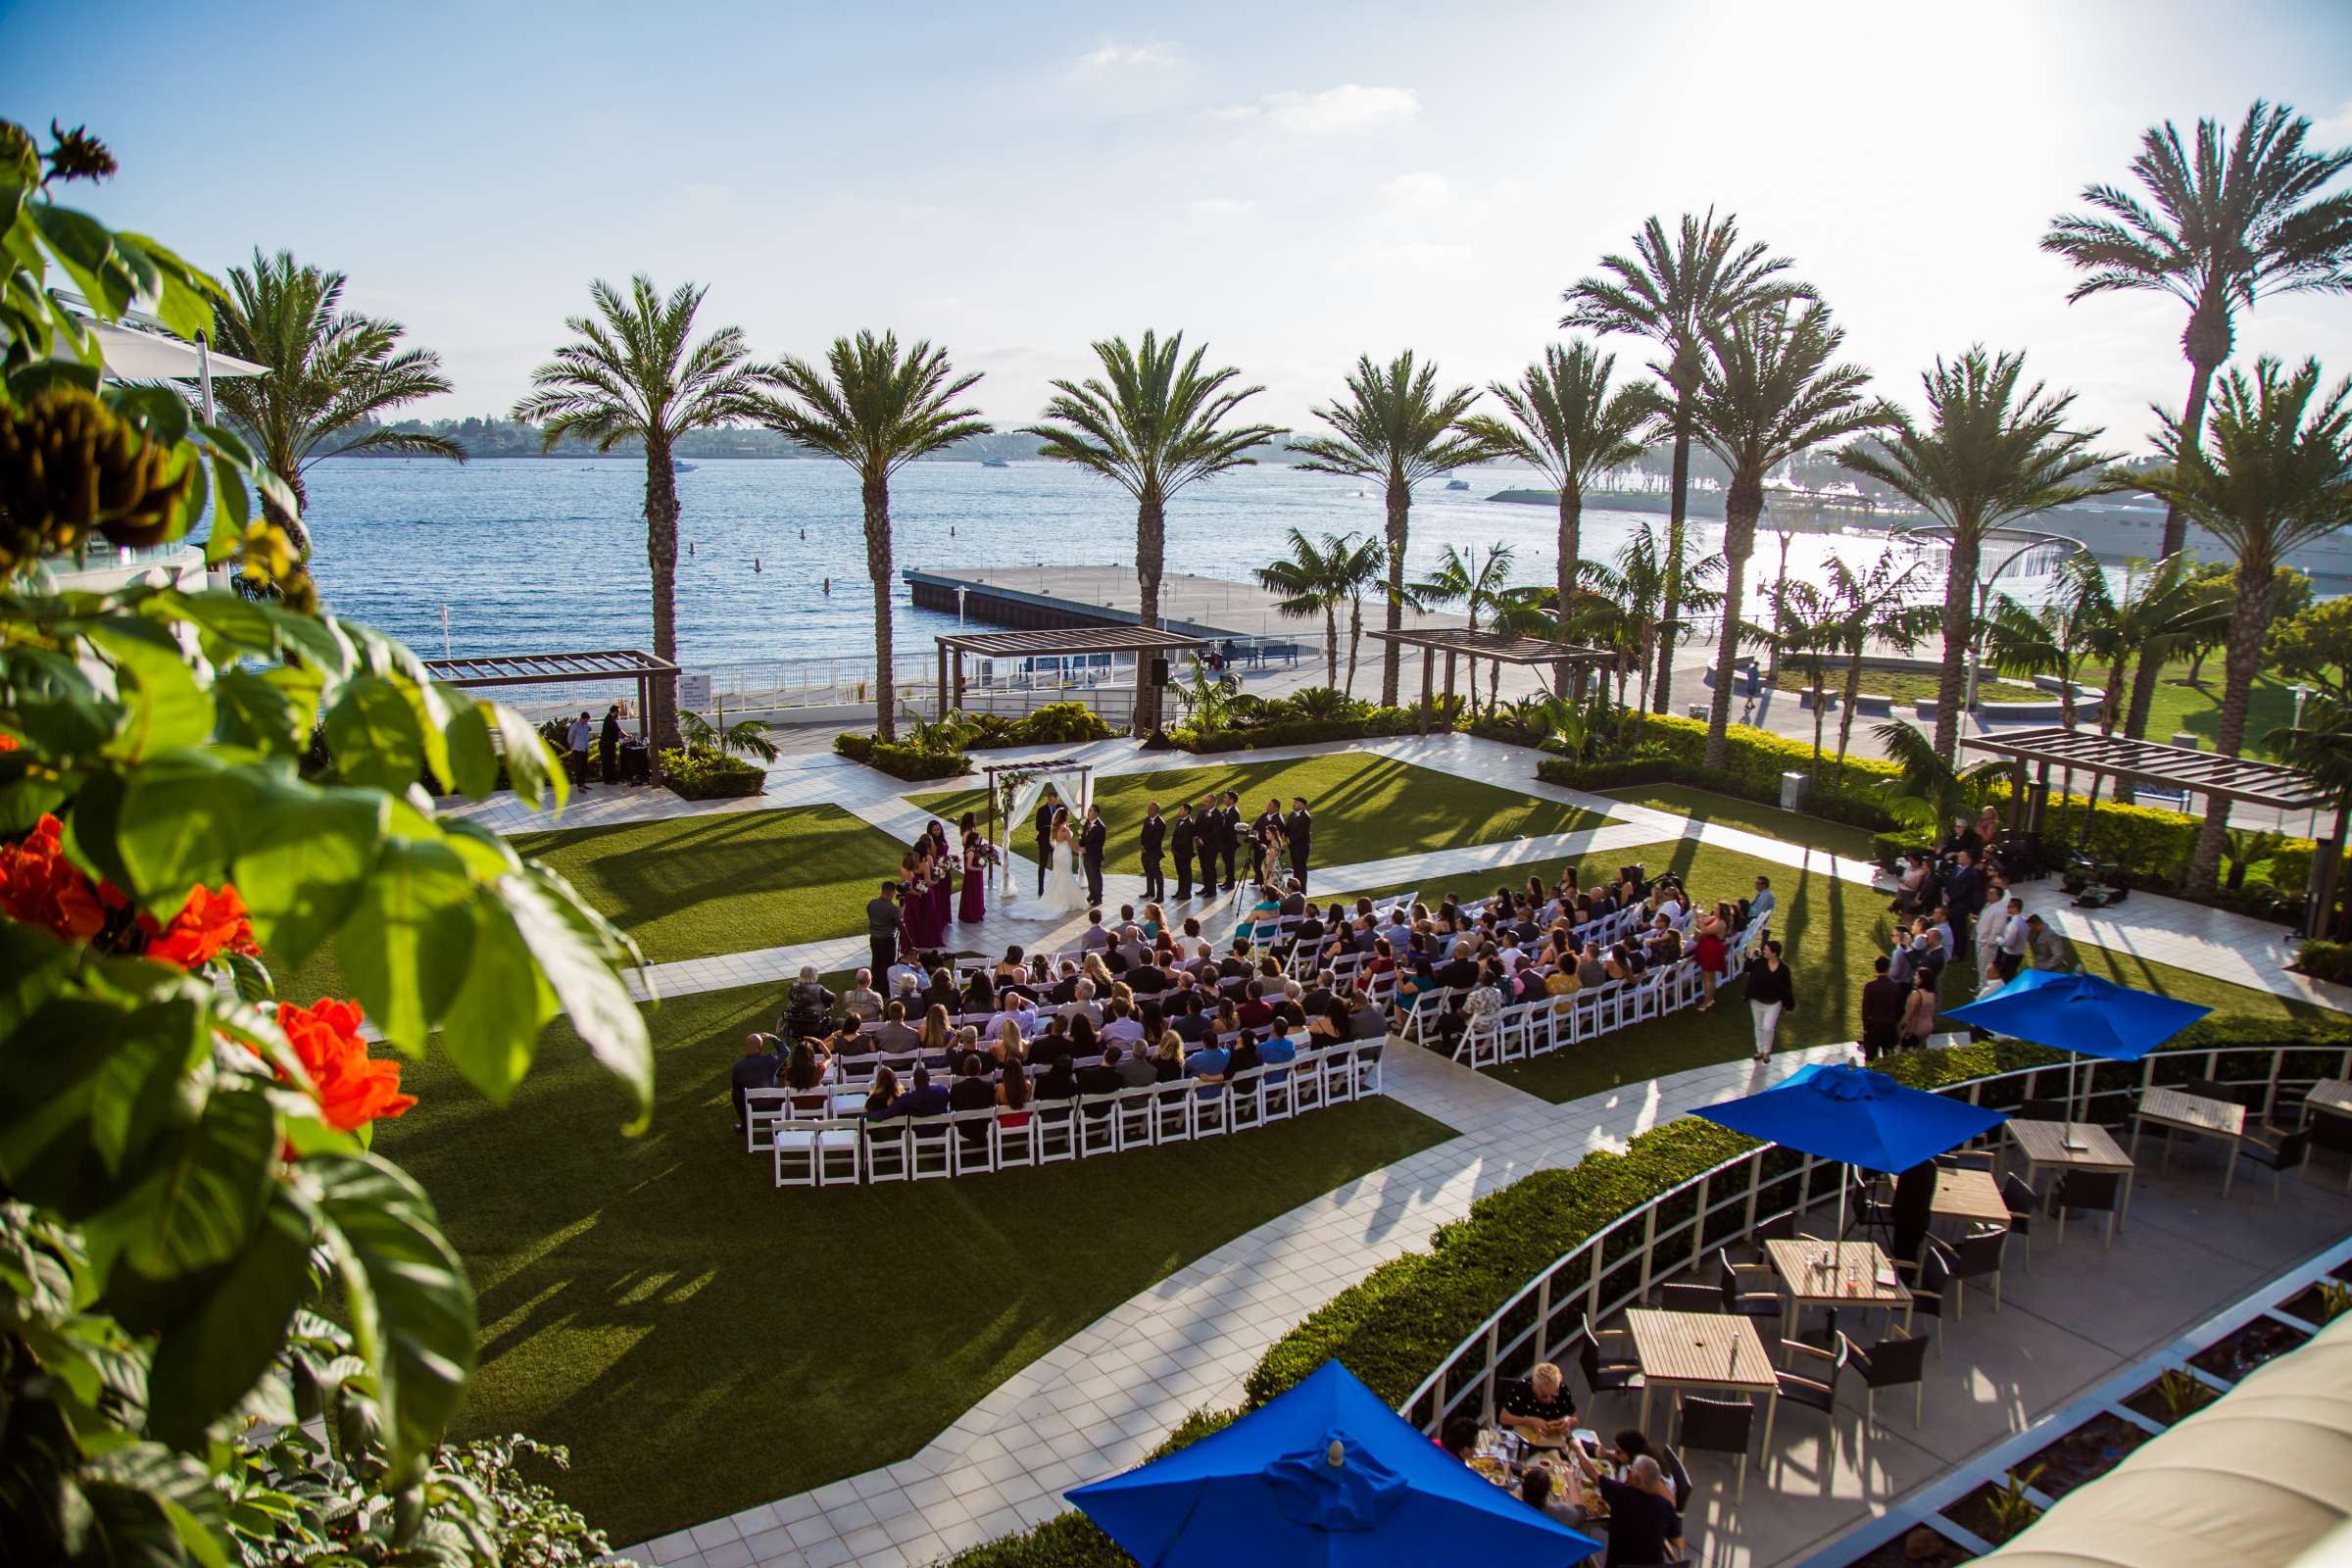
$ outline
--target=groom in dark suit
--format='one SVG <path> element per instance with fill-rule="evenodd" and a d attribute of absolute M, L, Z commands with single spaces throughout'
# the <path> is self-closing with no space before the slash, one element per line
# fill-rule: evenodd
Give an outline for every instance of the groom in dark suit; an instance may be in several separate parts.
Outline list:
<path fill-rule="evenodd" d="M 1165 883 L 1162 871 L 1162 851 L 1168 825 L 1161 815 L 1158 803 L 1154 801 L 1149 804 L 1146 817 L 1139 831 L 1141 857 L 1144 872 L 1143 898 L 1149 903 L 1165 900 Z"/>
<path fill-rule="evenodd" d="M 1091 804 L 1087 808 L 1086 820 L 1079 834 L 1079 846 L 1082 853 L 1091 905 L 1101 906 L 1103 895 L 1103 859 L 1107 830 L 1097 807 Z"/>
<path fill-rule="evenodd" d="M 1034 826 L 1037 851 L 1037 891 L 1040 898 L 1044 895 L 1052 849 L 1052 836 L 1055 814 L 1061 808 L 1054 787 L 1048 785 L 1045 790 L 1036 812 Z"/>
<path fill-rule="evenodd" d="M 1193 862 L 1198 830 L 1189 802 L 1179 802 L 1170 831 L 1170 845 L 1174 859 L 1177 879 L 1176 902 L 1189 901 L 1193 895 Z"/>
<path fill-rule="evenodd" d="M 1312 828 L 1312 822 L 1304 796 L 1293 796 L 1293 808 L 1285 823 L 1291 868 L 1301 892 L 1306 890 Z"/>

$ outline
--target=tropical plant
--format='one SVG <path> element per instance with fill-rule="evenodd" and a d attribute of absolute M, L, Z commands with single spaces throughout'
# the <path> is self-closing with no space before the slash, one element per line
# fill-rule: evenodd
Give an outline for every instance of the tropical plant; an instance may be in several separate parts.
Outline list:
<path fill-rule="evenodd" d="M 1690 428 L 1732 471 L 1725 501 L 1725 609 L 1719 638 L 1705 766 L 1719 769 L 1724 763 L 1734 669 L 1743 626 L 1745 573 L 1763 505 L 1766 474 L 1804 451 L 1888 424 L 1892 411 L 1862 393 L 1869 373 L 1856 365 L 1833 363 L 1844 339 L 1824 305 L 1810 301 L 1800 310 L 1787 302 L 1753 309 L 1707 329 L 1689 405 Z"/>
<path fill-rule="evenodd" d="M 1761 242 L 1740 247 L 1736 216 L 1717 220 L 1711 208 L 1703 218 L 1685 214 L 1673 238 L 1654 215 L 1635 237 L 1633 255 L 1604 255 L 1599 272 L 1573 283 L 1562 296 L 1569 309 L 1559 324 L 1563 330 L 1591 330 L 1646 338 L 1659 346 L 1664 360 L 1651 366 L 1672 393 L 1672 465 L 1660 628 L 1669 631 L 1682 626 L 1690 446 L 1695 432 L 1694 410 L 1707 332 L 1750 311 L 1811 297 L 1810 287 L 1783 276 L 1790 262 L 1771 255 Z M 1674 644 L 1668 639 L 1655 648 L 1655 711 L 1666 712 L 1670 705 Z"/>
<path fill-rule="evenodd" d="M 2315 604 L 2271 625 L 2264 656 L 2286 679 L 2302 682 L 2339 703 L 2352 702 L 2352 597 L 2339 597 Z"/>
<path fill-rule="evenodd" d="M 1440 393 L 1436 364 L 1417 366 L 1410 350 L 1397 355 L 1384 369 L 1364 355 L 1347 379 L 1345 398 L 1312 413 L 1338 434 L 1294 440 L 1290 445 L 1300 468 L 1381 481 L 1384 488 L 1388 602 L 1386 629 L 1401 631 L 1412 485 L 1438 473 L 1486 460 L 1492 453 L 1484 440 L 1461 429 L 1461 420 L 1480 394 L 1467 385 Z M 1399 687 L 1400 647 L 1393 640 L 1384 644 L 1381 705 L 1396 707 Z"/>
<path fill-rule="evenodd" d="M 2000 758 L 1960 769 L 1917 728 L 1896 718 L 1875 725 L 1872 734 L 1888 760 L 1902 771 L 1881 785 L 1886 809 L 1907 831 L 1926 836 L 1939 835 L 1945 822 L 1958 815 L 1973 818 L 1998 794 L 2013 763 Z"/>
<path fill-rule="evenodd" d="M 2218 1397 L 2215 1389 L 2184 1369 L 2173 1368 L 2162 1373 L 2156 1383 L 2159 1397 L 2166 1409 L 2168 1423 L 2177 1424 Z"/>
<path fill-rule="evenodd" d="M 1406 589 L 1407 602 L 1420 611 L 1458 603 L 1465 608 L 1468 631 L 1479 631 L 1481 618 L 1496 608 L 1515 563 L 1515 550 L 1498 541 L 1480 552 L 1465 553 L 1450 544 L 1444 547 L 1434 572 Z M 1466 677 L 1474 709 L 1478 660 L 1473 655 L 1467 659 Z M 1492 712 L 1498 691 L 1500 661 L 1494 662 L 1489 709 Z"/>
<path fill-rule="evenodd" d="M 647 274 L 634 275 L 626 296 L 600 278 L 589 288 L 596 315 L 568 317 L 564 324 L 573 337 L 532 373 L 533 390 L 514 404 L 514 418 L 542 425 L 543 450 L 550 451 L 566 436 L 589 441 L 602 453 L 629 440 L 642 445 L 646 469 L 644 513 L 652 589 L 653 653 L 663 661 L 677 662 L 675 585 L 680 513 L 674 455 L 676 442 L 690 431 L 736 422 L 753 415 L 756 383 L 742 329 L 725 325 L 694 340 L 695 319 L 706 291 L 688 283 L 662 297 Z M 679 739 L 674 691 L 669 683 L 654 682 L 648 715 L 656 748 L 674 747 Z"/>
<path fill-rule="evenodd" d="M 679 717 L 682 732 L 688 747 L 713 750 L 724 756 L 737 754 L 765 762 L 773 762 L 780 754 L 776 745 L 766 737 L 770 726 L 759 719 L 742 719 L 731 725 L 727 723 L 722 699 L 714 703 L 712 717 L 707 718 L 692 710 L 681 710 Z"/>
<path fill-rule="evenodd" d="M 1264 388 L 1236 385 L 1240 372 L 1231 367 L 1203 369 L 1204 345 L 1184 356 L 1181 331 L 1162 341 L 1147 329 L 1138 348 L 1117 337 L 1092 345 L 1107 379 L 1058 380 L 1040 423 L 1022 431 L 1042 440 L 1041 456 L 1075 466 L 1122 486 L 1137 502 L 1137 553 L 1141 627 L 1157 628 L 1164 563 L 1167 503 L 1183 488 L 1200 479 L 1255 463 L 1247 452 L 1286 431 L 1268 424 L 1229 424 L 1239 406 Z M 1160 721 L 1158 687 L 1138 681 L 1137 729 L 1156 729 Z"/>
<path fill-rule="evenodd" d="M 1465 416 L 1462 427 L 1485 440 L 1496 455 L 1515 459 L 1540 472 L 1557 491 L 1558 529 L 1554 602 L 1563 620 L 1553 635 L 1565 642 L 1564 620 L 1574 597 L 1581 552 L 1581 518 L 1585 492 L 1607 472 L 1642 455 L 1642 434 L 1655 422 L 1666 404 L 1655 388 L 1643 382 L 1611 387 L 1615 357 L 1600 354 L 1592 344 L 1579 338 L 1565 347 L 1547 346 L 1543 360 L 1529 365 L 1516 383 L 1491 382 L 1488 390 L 1509 415 L 1508 421 L 1486 414 Z M 1566 690 L 1567 665 L 1555 668 L 1556 682 Z"/>
<path fill-rule="evenodd" d="M 2272 612 L 2274 577 L 2285 554 L 2352 522 L 2352 381 L 2340 382 L 2322 399 L 2318 361 L 2308 360 L 2290 375 L 2275 358 L 2260 359 L 2252 381 L 2233 369 L 2223 380 L 2201 436 L 2166 416 L 2156 443 L 2168 466 L 2136 472 L 2131 482 L 2168 502 L 2218 536 L 2235 560 L 2236 589 L 2225 658 L 2226 684 L 2217 721 L 2216 751 L 2235 757 L 2242 747 L 2247 710 Z M 2189 869 L 2189 891 L 2209 894 L 2215 886 L 2230 802 L 2219 795 L 2208 798 L 2205 822 Z"/>
<path fill-rule="evenodd" d="M 2112 735 L 2126 715 L 2123 694 L 2132 662 L 2159 667 L 2195 636 L 2226 628 L 2229 612 L 2193 584 L 2186 556 L 2172 556 L 2153 564 L 2127 562 L 2122 592 L 2111 591 L 2103 570 L 2090 564 L 2078 568 L 2079 589 L 2086 614 L 2092 651 L 2109 663 L 2100 720 L 2102 734 Z M 2127 800 L 2128 782 L 2120 776 L 2112 780 L 2117 801 Z"/>
<path fill-rule="evenodd" d="M 2352 1283 L 2331 1279 L 2320 1281 L 2318 1287 L 2326 1322 L 2330 1321 L 2352 1310 Z"/>
<path fill-rule="evenodd" d="M 757 372 L 771 392 L 757 399 L 758 419 L 805 446 L 849 465 L 859 476 L 867 564 L 873 600 L 878 738 L 887 745 L 896 738 L 890 478 L 906 463 L 993 430 L 974 408 L 956 405 L 981 378 L 980 372 L 956 375 L 944 349 L 918 339 L 903 352 L 894 333 L 859 332 L 855 338 L 835 338 L 823 368 L 790 356 Z"/>
<path fill-rule="evenodd" d="M 1840 649 L 1847 612 L 1837 596 L 1805 580 L 1780 579 L 1774 584 L 1771 595 L 1774 612 L 1773 627 L 1765 634 L 1777 666 L 1784 658 L 1799 662 L 1812 696 L 1814 713 L 1811 777 L 1819 783 L 1826 717 L 1830 702 L 1826 678 L 1827 660 Z M 1717 689 L 1727 698 L 1734 674 L 1730 665 L 1719 665 L 1716 675 Z"/>
<path fill-rule="evenodd" d="M 1335 678 L 1339 667 L 1339 612 L 1350 589 L 1341 568 L 1349 556 L 1354 535 L 1325 534 L 1319 545 L 1295 526 L 1287 534 L 1290 556 L 1254 569 L 1253 575 L 1259 586 L 1280 596 L 1275 608 L 1280 614 L 1303 620 L 1320 615 L 1324 622 L 1326 668 Z"/>
<path fill-rule="evenodd" d="M 2069 303 L 2105 292 L 2163 292 L 2181 302 L 2190 314 L 2180 343 L 2192 372 L 2178 425 L 2188 446 L 2200 440 L 2212 377 L 2233 351 L 2235 313 L 2269 294 L 2352 291 L 2352 191 L 2322 193 L 2352 162 L 2352 149 L 2322 151 L 2305 147 L 2311 124 L 2287 106 L 2255 101 L 2232 135 L 2216 120 L 2199 120 L 2191 154 L 2172 122 L 2145 130 L 2131 169 L 2145 198 L 2112 185 L 2092 184 L 2081 193 L 2092 213 L 2057 217 L 2040 244 L 2084 274 L 2069 294 Z M 2158 674 L 2155 664 L 2143 662 L 2132 694 L 2125 733 L 2142 736 Z M 2179 555 L 2185 547 L 2187 514 L 2169 505 L 2160 554 Z"/>
<path fill-rule="evenodd" d="M 51 291 L 71 277 L 103 321 L 146 311 L 183 338 L 210 331 L 220 286 L 158 244 L 54 203 L 55 184 L 113 166 L 101 143 L 73 131 L 44 152 L 19 127 L 0 123 L 0 1409 L 7 1411 L 0 1531 L 10 1562 L 173 1565 L 588 1558 L 603 1542 L 508 1489 L 503 1455 L 441 1446 L 476 1357 L 476 1299 L 425 1193 L 370 1146 L 374 1122 L 407 1110 L 398 1061 L 370 1054 L 363 1019 L 404 1056 L 432 1051 L 495 1104 L 511 1098 L 559 1009 L 623 1083 L 643 1119 L 653 1089 L 646 1025 L 619 973 L 636 954 L 563 882 L 473 823 L 441 818 L 416 784 L 429 773 L 481 800 L 506 776 L 529 804 L 564 798 L 553 758 L 521 716 L 432 681 L 413 653 L 366 626 L 320 614 L 279 515 L 300 520 L 294 494 L 232 430 L 195 424 L 174 391 L 100 385 L 89 337 Z M 104 593 L 50 591 L 41 556 L 184 539 L 210 507 L 207 559 L 279 594 L 264 601 L 142 580 Z M 263 952 L 295 965 L 331 943 L 356 1001 L 279 1002 Z M 301 770 L 315 725 L 331 741 L 319 778 Z M 499 1497 L 539 1540 L 509 1537 Z"/>
<path fill-rule="evenodd" d="M 1922 567 L 1917 562 L 1899 565 L 1891 549 L 1883 551 L 1867 570 L 1857 573 L 1835 554 L 1828 561 L 1830 592 L 1839 607 L 1835 642 L 1845 660 L 1836 766 L 1843 777 L 1866 653 L 1875 646 L 1907 655 L 1930 633 L 1937 617 L 1934 607 L 1911 603 L 1907 590 Z"/>
<path fill-rule="evenodd" d="M 1924 376 L 1929 421 L 1924 429 L 1897 410 L 1894 427 L 1882 438 L 1849 446 L 1838 455 L 1842 466 L 1906 497 L 1927 512 L 1949 534 L 1935 747 L 1948 759 L 1956 753 L 1966 654 L 1973 638 L 1975 586 L 1984 543 L 1991 531 L 2073 501 L 2125 487 L 2104 471 L 2113 458 L 2092 448 L 2097 432 L 2068 429 L 2073 393 L 2049 394 L 2039 381 L 2020 390 L 2026 361 L 2022 354 L 1989 356 L 1978 345 L 1950 364 L 1940 359 Z"/>
<path fill-rule="evenodd" d="M 1331 559 L 1332 582 L 1344 592 L 1348 608 L 1347 674 L 1341 688 L 1351 700 L 1363 631 L 1361 610 L 1366 592 L 1382 586 L 1387 557 L 1386 546 L 1378 539 L 1367 537 Z M 1343 537 L 1353 542 L 1356 536 L 1351 533 Z"/>
<path fill-rule="evenodd" d="M 2242 889 L 2247 875 L 2252 869 L 2270 863 L 2289 842 L 2284 834 L 2274 830 L 2232 828 L 2226 832 L 2223 852 L 2227 866 L 2226 886 L 2232 891 Z"/>
<path fill-rule="evenodd" d="M 251 269 L 231 267 L 216 315 L 216 344 L 223 353 L 267 367 L 268 374 L 216 379 L 213 393 L 220 413 L 293 494 L 295 514 L 275 517 L 307 556 L 311 537 L 297 516 L 308 508 L 306 470 L 322 457 L 374 451 L 466 460 L 465 448 L 438 434 L 391 430 L 377 422 L 389 411 L 452 390 L 435 352 L 399 346 L 405 330 L 397 321 L 341 310 L 347 274 L 297 263 L 289 251 L 270 257 L 256 250 Z"/>
<path fill-rule="evenodd" d="M 1638 709 L 1651 710 L 1650 690 L 1654 666 L 1649 656 L 1662 639 L 1676 640 L 1690 623 L 1684 619 L 1669 620 L 1663 612 L 1667 575 L 1656 528 L 1646 519 L 1638 524 L 1608 568 L 1590 562 L 1579 564 L 1590 585 L 1580 596 L 1581 634 L 1615 654 L 1619 707 L 1623 707 L 1629 673 L 1640 671 Z M 1718 556 L 1685 564 L 1681 591 L 1681 610 L 1698 617 L 1718 612 L 1724 596 L 1711 585 L 1721 580 L 1723 562 Z"/>
<path fill-rule="evenodd" d="M 2049 600 L 2031 609 L 2005 594 L 1997 596 L 1979 634 L 1984 658 L 2002 674 L 2017 676 L 2054 675 L 2060 680 L 2059 710 L 2062 728 L 2070 732 L 2078 726 L 2076 691 L 2083 668 L 2095 653 L 2094 632 L 2111 606 L 2103 567 L 2086 552 L 2077 552 L 2062 562 L 2055 575 L 2059 586 Z M 2073 795 L 2073 767 L 2065 768 L 2060 797 Z"/>
<path fill-rule="evenodd" d="M 2040 1516 L 2042 1509 L 2028 1494 L 2045 1467 L 2037 1464 L 2025 1472 L 2010 1471 L 2000 1486 L 1986 1491 L 1984 1504 L 1996 1533 L 1995 1542 L 2005 1541 L 2027 1529 Z"/>
<path fill-rule="evenodd" d="M 1238 692 L 1238 682 L 1213 674 L 1202 661 L 1196 658 L 1190 662 L 1190 666 L 1171 686 L 1184 710 L 1188 726 L 1198 731 L 1215 731 L 1227 726 Z"/>

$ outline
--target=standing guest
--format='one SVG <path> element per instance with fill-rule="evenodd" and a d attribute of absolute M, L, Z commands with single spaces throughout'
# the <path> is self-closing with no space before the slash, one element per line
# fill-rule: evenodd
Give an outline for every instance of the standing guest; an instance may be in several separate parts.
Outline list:
<path fill-rule="evenodd" d="M 1078 838 L 1088 886 L 1090 903 L 1100 905 L 1103 897 L 1103 863 L 1107 833 L 1107 827 L 1097 806 L 1090 802 Z"/>
<path fill-rule="evenodd" d="M 985 894 L 987 878 L 985 841 L 979 832 L 975 814 L 967 810 L 962 816 L 960 826 L 963 875 L 957 918 L 963 924 L 977 924 L 986 918 Z"/>
<path fill-rule="evenodd" d="M 2003 906 L 2004 919 L 2000 935 L 1997 940 L 1998 950 L 1994 964 L 2000 983 L 2005 984 L 2016 977 L 2024 965 L 2031 937 L 2031 929 L 2025 911 L 2022 898 L 2010 897 Z"/>
<path fill-rule="evenodd" d="M 1907 995 L 1899 1034 L 1901 1048 L 1907 1050 L 1921 1049 L 1935 1031 L 1935 1020 L 1938 1010 L 1938 970 L 1923 968 L 1916 972 L 1912 989 Z"/>
<path fill-rule="evenodd" d="M 622 734 L 619 703 L 613 703 L 609 709 L 602 725 L 600 740 L 603 780 L 609 787 L 619 783 L 619 764 Z"/>
<path fill-rule="evenodd" d="M 1162 871 L 1163 848 L 1168 826 L 1161 815 L 1159 802 L 1152 801 L 1148 804 L 1146 816 L 1139 830 L 1139 843 L 1144 874 L 1143 898 L 1147 901 L 1165 899 L 1165 884 Z"/>
<path fill-rule="evenodd" d="M 1728 969 L 1729 942 L 1732 935 L 1736 912 L 1728 902 L 1719 902 L 1711 911 L 1699 920 L 1696 931 L 1695 959 L 1700 973 L 1703 999 L 1697 1010 L 1704 1012 L 1713 1008 L 1717 983 Z"/>
<path fill-rule="evenodd" d="M 1875 960 L 1875 977 L 1863 985 L 1860 996 L 1861 1023 L 1860 1044 L 1865 1062 L 1874 1061 L 1882 1054 L 1893 1052 L 1898 1047 L 1907 997 L 1904 985 L 1890 976 L 1890 959 L 1882 956 Z"/>
<path fill-rule="evenodd" d="M 583 710 L 569 727 L 566 738 L 567 760 L 575 787 L 584 793 L 589 789 L 589 764 L 594 736 L 589 711 Z"/>
<path fill-rule="evenodd" d="M 735 1131 L 739 1136 L 744 1132 L 748 1111 L 747 1091 L 751 1089 L 776 1087 L 779 1058 L 768 1050 L 769 1037 L 758 1032 L 745 1036 L 744 1053 L 731 1069 L 732 1100 L 735 1113 Z"/>
<path fill-rule="evenodd" d="M 1304 796 L 1293 796 L 1291 812 L 1285 824 L 1292 871 L 1301 892 L 1307 888 L 1312 835 L 1312 820 Z"/>
<path fill-rule="evenodd" d="M 1169 847 L 1174 860 L 1177 882 L 1174 898 L 1179 902 L 1189 901 L 1193 895 L 1194 861 L 1197 829 L 1190 802 L 1178 802 L 1170 830 Z"/>
<path fill-rule="evenodd" d="M 1036 844 L 1037 893 L 1042 900 L 1045 892 L 1053 846 L 1053 834 L 1060 805 L 1054 786 L 1046 785 L 1034 817 L 1034 835 Z"/>
<path fill-rule="evenodd" d="M 2039 913 L 2027 916 L 2027 954 L 2034 967 L 2039 970 L 2066 971 L 2073 969 L 2073 960 L 2065 939 L 2053 928 L 2047 925 Z"/>
<path fill-rule="evenodd" d="M 857 973 L 854 985 L 839 998 L 845 1015 L 855 1023 L 877 1022 L 882 1016 L 885 1000 L 872 987 L 872 969 L 861 968 Z"/>
<path fill-rule="evenodd" d="M 1746 966 L 1746 989 L 1754 1023 L 1754 1059 L 1759 1063 L 1767 1060 L 1773 1050 L 1778 1027 L 1784 1013 L 1794 1005 L 1792 973 L 1783 960 L 1783 945 L 1777 940 L 1767 940 Z"/>

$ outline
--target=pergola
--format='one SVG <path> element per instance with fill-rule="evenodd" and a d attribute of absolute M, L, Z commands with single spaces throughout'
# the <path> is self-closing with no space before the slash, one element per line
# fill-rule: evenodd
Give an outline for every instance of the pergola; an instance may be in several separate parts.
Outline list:
<path fill-rule="evenodd" d="M 1427 735 L 1433 711 L 1435 654 L 1445 654 L 1445 695 L 1449 710 L 1455 694 L 1457 660 L 1464 657 L 1522 666 L 1571 664 L 1593 666 L 1615 664 L 1617 655 L 1595 647 L 1463 628 L 1397 630 L 1369 630 L 1365 635 L 1376 640 L 1422 651 L 1422 682 L 1418 733 Z"/>
<path fill-rule="evenodd" d="M 2323 841 L 2314 855 L 2310 885 L 2312 921 L 2324 922 L 2331 906 L 2346 811 L 2336 793 L 2303 770 L 2278 764 L 2126 737 L 2049 726 L 2008 732 L 1997 737 L 1963 738 L 1962 747 L 2014 762 L 2018 784 L 2012 794 L 2010 828 L 2040 832 L 2045 818 L 2052 767 L 2122 779 L 2142 779 L 2184 791 L 2289 811 L 2330 808 L 2336 811 L 2334 842 Z M 2095 787 L 2082 826 L 2086 841 L 2096 798 Z"/>
<path fill-rule="evenodd" d="M 939 716 L 961 707 L 964 695 L 964 660 L 967 655 L 991 659 L 1047 658 L 1113 654 L 1133 654 L 1139 662 L 1138 693 L 1145 682 L 1140 665 L 1146 656 L 1208 647 L 1206 639 L 1159 628 L 1130 625 L 938 635 Z"/>
<path fill-rule="evenodd" d="M 533 684 L 571 684 L 600 681 L 634 681 L 638 694 L 637 712 L 639 737 L 647 736 L 653 682 L 663 682 L 671 693 L 673 709 L 679 665 L 638 650 L 622 650 L 430 659 L 422 661 L 427 671 L 436 679 L 460 688 L 499 687 Z"/>

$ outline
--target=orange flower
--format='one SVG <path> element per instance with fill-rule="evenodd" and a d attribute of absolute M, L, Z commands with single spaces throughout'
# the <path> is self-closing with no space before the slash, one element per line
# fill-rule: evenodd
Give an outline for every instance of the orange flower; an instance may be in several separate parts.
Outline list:
<path fill-rule="evenodd" d="M 0 846 L 0 912 L 26 923 L 43 926 L 71 940 L 86 942 L 103 930 L 108 917 L 87 877 L 63 857 L 61 823 L 54 815 L 44 814 L 29 835 L 16 844 Z"/>
<path fill-rule="evenodd" d="M 199 883 L 191 889 L 187 902 L 149 947 L 147 956 L 190 969 L 199 968 L 224 951 L 258 956 L 246 907 L 233 885 L 226 884 L 215 895 Z"/>
<path fill-rule="evenodd" d="M 0 753 L 13 752 L 20 749 L 20 742 L 14 737 L 4 733 L 0 733 Z"/>
<path fill-rule="evenodd" d="M 399 1093 L 400 1065 L 397 1061 L 371 1059 L 358 1032 L 364 1016 L 357 1004 L 326 998 L 304 1009 L 282 1002 L 277 1008 L 278 1023 L 313 1081 L 325 1121 L 339 1131 L 352 1132 L 379 1117 L 398 1117 L 416 1102 L 415 1097 Z"/>

